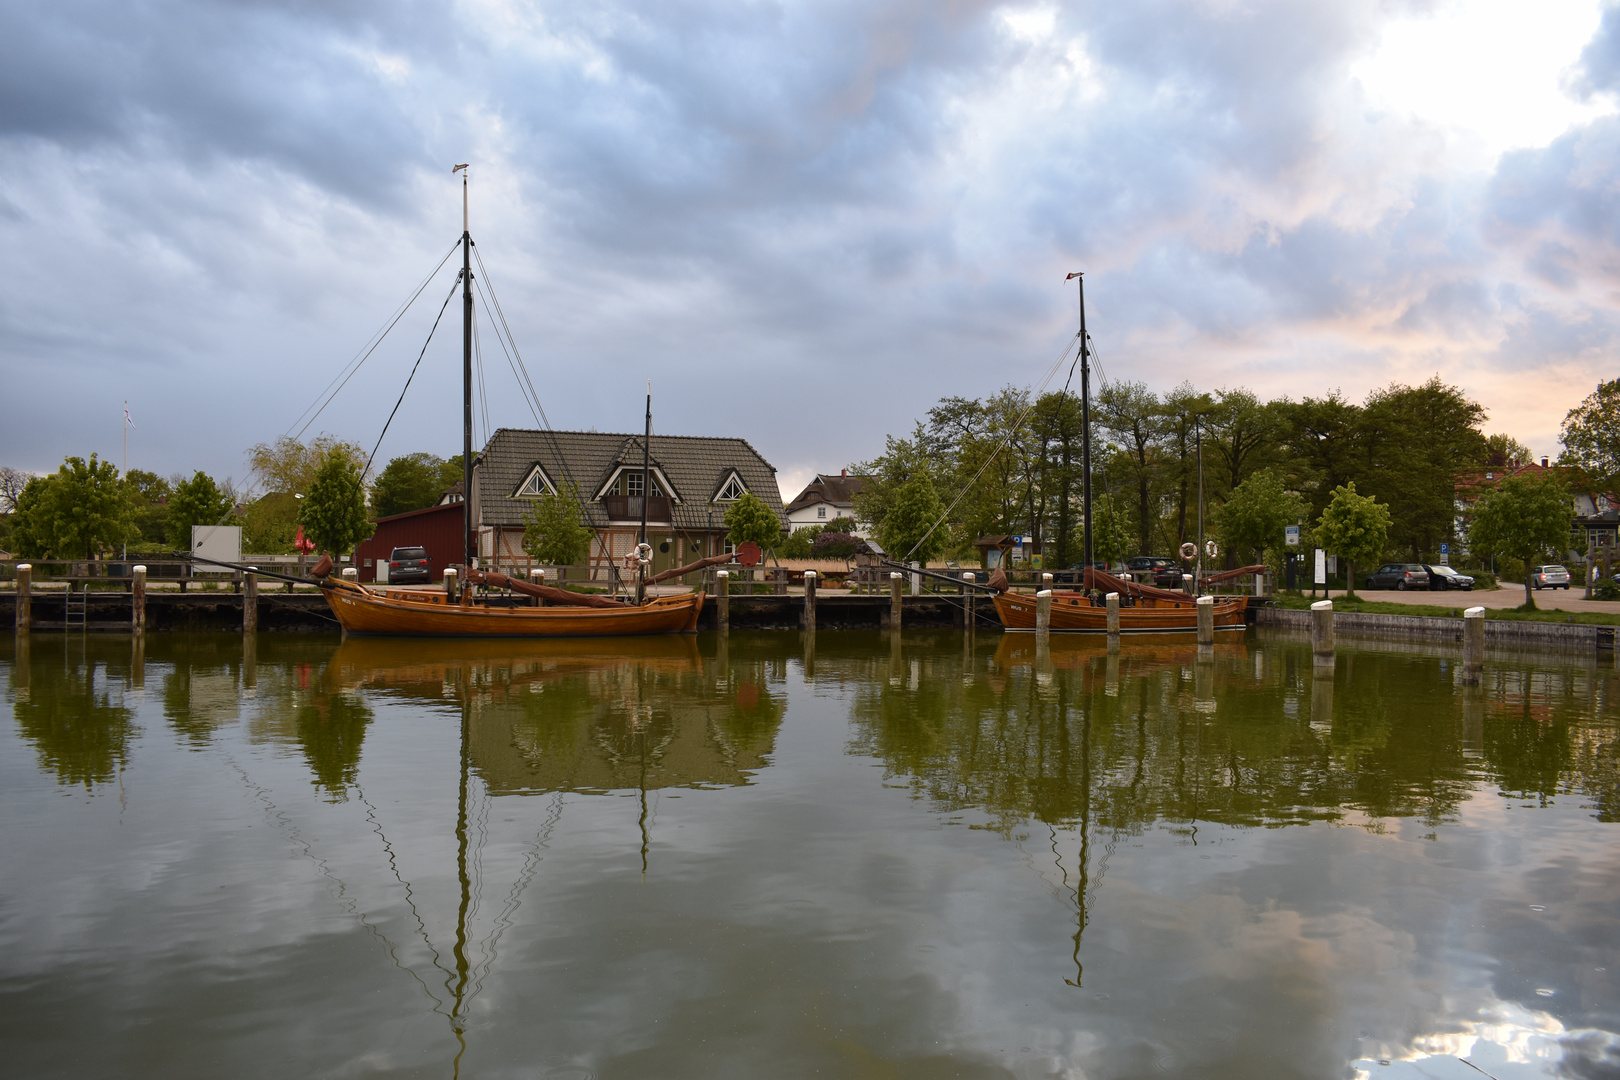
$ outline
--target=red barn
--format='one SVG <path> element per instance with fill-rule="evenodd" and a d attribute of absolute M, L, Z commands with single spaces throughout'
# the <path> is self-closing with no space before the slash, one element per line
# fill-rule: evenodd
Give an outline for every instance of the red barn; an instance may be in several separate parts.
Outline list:
<path fill-rule="evenodd" d="M 378 519 L 374 534 L 358 546 L 355 557 L 359 582 L 376 582 L 376 564 L 379 560 L 385 563 L 394 547 L 421 546 L 429 553 L 432 580 L 440 580 L 446 567 L 463 562 L 462 536 L 464 504 L 459 501 Z"/>

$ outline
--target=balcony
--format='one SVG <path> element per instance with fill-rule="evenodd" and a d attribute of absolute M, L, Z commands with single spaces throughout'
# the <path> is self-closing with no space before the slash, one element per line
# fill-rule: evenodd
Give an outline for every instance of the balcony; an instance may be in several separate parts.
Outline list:
<path fill-rule="evenodd" d="M 639 524 L 641 520 L 643 497 L 610 494 L 604 496 L 601 500 L 610 522 Z M 672 525 L 672 500 L 666 496 L 652 496 L 647 501 L 647 519 L 649 524 Z"/>

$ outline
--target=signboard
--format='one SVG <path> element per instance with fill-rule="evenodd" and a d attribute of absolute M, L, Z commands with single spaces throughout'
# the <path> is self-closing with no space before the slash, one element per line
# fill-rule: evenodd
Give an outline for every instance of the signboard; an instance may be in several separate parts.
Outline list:
<path fill-rule="evenodd" d="M 1449 543 L 1441 543 L 1440 550 L 1439 561 L 1440 565 L 1449 565 Z"/>
<path fill-rule="evenodd" d="M 1300 547 L 1301 526 L 1295 525 L 1286 526 L 1285 534 L 1286 538 L 1285 542 L 1287 547 Z"/>
<path fill-rule="evenodd" d="M 1326 552 L 1318 547 L 1315 551 L 1315 571 L 1314 580 L 1315 584 L 1325 586 L 1327 582 L 1327 573 Z"/>
<path fill-rule="evenodd" d="M 1329 576 L 1337 576 L 1338 572 L 1338 559 L 1336 555 L 1329 555 L 1327 559 L 1327 570 Z"/>
<path fill-rule="evenodd" d="M 191 553 L 199 558 L 231 563 L 241 562 L 241 538 L 242 530 L 240 526 L 205 526 L 193 525 L 191 529 Z M 231 572 L 228 567 L 210 565 L 203 562 L 196 567 L 202 572 L 223 573 Z"/>
<path fill-rule="evenodd" d="M 1043 556 L 1039 554 L 1032 555 L 1031 561 L 1033 569 L 1040 570 L 1043 568 Z"/>

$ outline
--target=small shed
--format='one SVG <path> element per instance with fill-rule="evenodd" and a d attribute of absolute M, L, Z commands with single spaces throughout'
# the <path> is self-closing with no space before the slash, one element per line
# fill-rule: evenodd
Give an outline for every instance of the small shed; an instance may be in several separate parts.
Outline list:
<path fill-rule="evenodd" d="M 359 582 L 377 581 L 376 564 L 378 560 L 386 563 L 393 548 L 419 546 L 426 549 L 430 560 L 430 572 L 433 580 L 440 580 L 446 567 L 461 564 L 464 555 L 462 533 L 464 518 L 464 504 L 458 501 L 378 519 L 372 536 L 358 546 L 355 557 Z"/>
<path fill-rule="evenodd" d="M 1013 536 L 1006 534 L 980 536 L 975 542 L 975 546 L 980 552 L 981 567 L 992 570 L 1010 564 L 1011 554 L 1014 547 Z"/>

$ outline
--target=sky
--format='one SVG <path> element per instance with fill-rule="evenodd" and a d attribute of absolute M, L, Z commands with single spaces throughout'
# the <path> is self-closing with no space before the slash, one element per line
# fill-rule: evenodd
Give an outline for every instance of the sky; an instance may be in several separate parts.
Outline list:
<path fill-rule="evenodd" d="M 745 436 L 773 464 L 788 499 L 812 476 L 872 457 L 941 398 L 1038 385 L 1076 328 L 1072 270 L 1085 270 L 1088 325 L 1104 377 L 1300 398 L 1443 378 L 1486 406 L 1486 426 L 1554 456 L 1562 416 L 1615 370 L 1620 336 L 1620 9 L 1599 2 L 1166 0 L 1056 4 L 936 0 L 517 3 L 0 0 L 0 359 L 0 463 L 37 472 L 92 451 L 121 465 L 129 401 L 128 466 L 247 480 L 246 449 L 303 429 L 374 446 L 415 362 L 422 361 L 377 456 L 460 450 L 459 305 L 423 347 L 453 281 L 447 266 L 308 429 L 306 413 L 460 236 L 462 186 L 450 166 L 470 162 L 471 231 L 549 422 L 558 429 L 638 430 L 650 379 L 659 433 Z M 487 321 L 477 430 L 537 424 Z"/>

